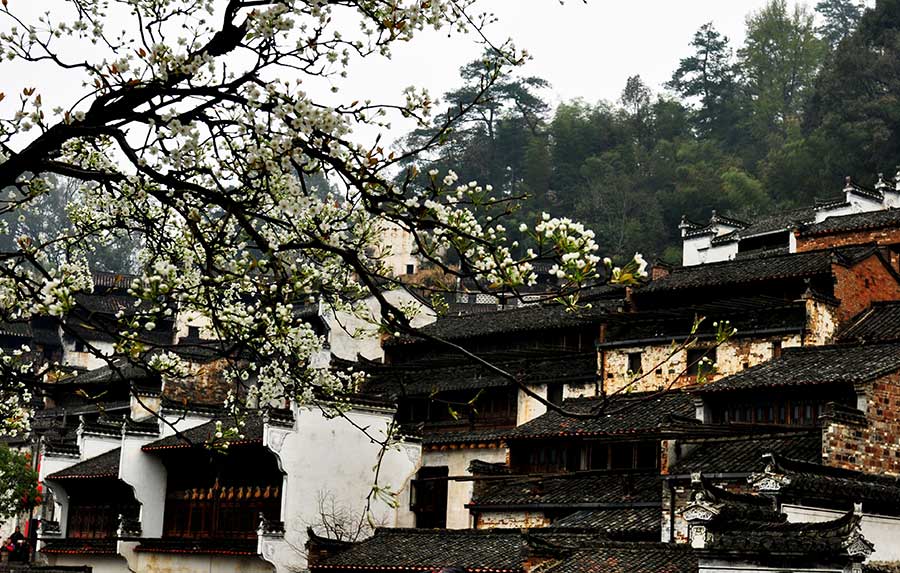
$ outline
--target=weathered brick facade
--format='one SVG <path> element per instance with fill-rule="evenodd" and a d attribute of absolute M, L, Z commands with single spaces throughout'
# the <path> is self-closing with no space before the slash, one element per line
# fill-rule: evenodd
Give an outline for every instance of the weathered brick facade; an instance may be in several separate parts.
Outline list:
<path fill-rule="evenodd" d="M 842 302 L 837 310 L 837 317 L 840 322 L 851 318 L 869 306 L 875 301 L 900 300 L 900 287 L 896 275 L 892 273 L 879 256 L 873 255 L 849 267 L 838 264 L 834 264 L 833 272 L 835 277 L 834 296 Z"/>
<path fill-rule="evenodd" d="M 826 421 L 823 438 L 823 459 L 828 465 L 849 469 L 880 474 L 900 475 L 900 373 L 895 373 L 879 379 L 873 383 L 870 391 L 867 396 L 867 410 L 863 416 L 840 412 L 830 416 Z"/>
<path fill-rule="evenodd" d="M 864 229 L 823 234 L 805 235 L 800 232 L 795 232 L 797 252 L 803 252 L 844 246 L 876 243 L 883 246 L 888 245 L 900 244 L 900 227 L 884 227 L 873 229 Z"/>

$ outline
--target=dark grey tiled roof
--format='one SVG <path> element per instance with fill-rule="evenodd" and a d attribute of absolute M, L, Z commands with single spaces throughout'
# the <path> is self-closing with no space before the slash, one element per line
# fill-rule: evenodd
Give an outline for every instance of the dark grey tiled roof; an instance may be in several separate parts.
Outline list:
<path fill-rule="evenodd" d="M 706 522 L 708 527 L 713 528 L 729 529 L 733 523 L 741 523 L 745 528 L 750 524 L 782 524 L 787 521 L 787 515 L 776 510 L 774 500 L 770 497 L 766 496 L 732 492 L 711 484 L 704 476 L 698 482 L 692 481 L 691 499 L 693 503 L 701 500 L 705 504 L 711 504 L 715 506 L 718 513 L 714 515 Z"/>
<path fill-rule="evenodd" d="M 171 553 L 201 555 L 219 555 L 250 556 L 257 555 L 257 539 L 179 539 L 166 538 L 162 539 L 142 539 L 134 551 L 152 553 Z"/>
<path fill-rule="evenodd" d="M 479 365 L 458 360 L 454 362 L 420 363 L 368 367 L 370 378 L 364 393 L 389 397 L 412 396 L 428 396 L 436 392 L 441 392 L 511 386 L 506 378 Z M 530 384 L 554 382 L 594 382 L 597 375 L 596 351 L 537 356 L 513 359 L 508 358 L 498 359 L 488 356 L 486 360 Z"/>
<path fill-rule="evenodd" d="M 478 429 L 455 431 L 447 431 L 427 432 L 423 437 L 421 442 L 425 445 L 458 444 L 465 443 L 499 442 L 509 432 L 508 428 L 499 429 L 495 428 L 486 428 L 484 429 Z"/>
<path fill-rule="evenodd" d="M 99 313 L 111 315 L 115 315 L 120 312 L 126 315 L 133 314 L 138 309 L 149 309 L 151 305 L 142 301 L 136 305 L 139 299 L 130 295 L 105 293 L 101 294 L 92 294 L 81 293 L 75 295 L 75 303 L 83 310 L 93 313 Z"/>
<path fill-rule="evenodd" d="M 848 342 L 870 343 L 900 341 L 900 301 L 891 301 L 889 302 L 877 302 L 848 322 L 847 326 L 840 332 L 839 337 L 841 341 Z"/>
<path fill-rule="evenodd" d="M 465 530 L 397 529 L 379 528 L 371 538 L 353 545 L 346 550 L 328 558 L 311 567 L 312 571 L 338 569 L 366 570 L 385 569 L 416 571 L 436 570 L 445 567 L 460 567 L 470 571 L 515 573 L 523 570 L 527 549 L 522 533 L 517 529 Z"/>
<path fill-rule="evenodd" d="M 655 433 L 672 416 L 692 419 L 696 411 L 691 398 L 687 393 L 675 390 L 666 393 L 646 392 L 617 395 L 606 400 L 602 398 L 577 398 L 564 400 L 563 409 L 581 413 L 595 412 L 596 416 L 588 419 L 574 418 L 552 410 L 508 432 L 508 439 L 524 439 L 556 437 L 622 435 Z"/>
<path fill-rule="evenodd" d="M 112 367 L 108 365 L 80 373 L 76 376 L 64 379 L 59 382 L 61 384 L 104 384 L 117 381 L 145 380 L 149 378 L 158 378 L 158 376 L 152 376 L 148 369 L 123 359 L 118 359 L 113 362 Z"/>
<path fill-rule="evenodd" d="M 829 217 L 819 223 L 811 224 L 801 228 L 801 235 L 805 236 L 871 229 L 900 225 L 900 209 L 893 208 L 884 210 Z"/>
<path fill-rule="evenodd" d="M 769 556 L 792 556 L 808 558 L 814 554 L 817 560 L 846 556 L 846 544 L 854 530 L 858 527 L 861 516 L 849 513 L 840 518 L 832 521 L 813 523 L 797 523 L 787 522 L 779 523 L 730 521 L 724 525 L 728 529 L 713 534 L 711 543 L 707 546 L 709 550 L 717 552 L 730 552 L 748 553 Z"/>
<path fill-rule="evenodd" d="M 217 441 L 215 436 L 216 430 L 216 422 L 212 421 L 184 431 L 177 435 L 169 436 L 142 446 L 143 451 L 153 451 L 202 447 L 209 443 Z M 239 429 L 244 438 L 237 437 L 225 440 L 230 446 L 258 444 L 262 443 L 263 435 L 263 421 L 260 416 L 249 415 L 244 418 L 245 425 Z M 221 419 L 223 428 L 234 427 L 235 419 Z"/>
<path fill-rule="evenodd" d="M 55 480 L 72 479 L 113 478 L 117 478 L 119 471 L 119 464 L 121 449 L 116 448 L 103 454 L 83 461 L 47 476 L 47 479 Z"/>
<path fill-rule="evenodd" d="M 644 293 L 701 288 L 720 287 L 781 279 L 803 278 L 831 273 L 831 266 L 833 258 L 845 264 L 851 264 L 878 251 L 872 246 L 859 246 L 747 259 L 743 260 L 712 263 L 675 268 L 669 276 L 653 281 L 638 291 Z"/>
<path fill-rule="evenodd" d="M 781 495 L 795 496 L 804 499 L 835 500 L 844 500 L 864 503 L 864 509 L 869 512 L 876 510 L 880 512 L 888 511 L 895 515 L 900 508 L 900 478 L 870 474 L 791 459 L 777 454 L 771 459 L 775 466 L 767 469 L 790 477 L 790 482 L 779 490 Z"/>
<path fill-rule="evenodd" d="M 499 311 L 440 318 L 434 323 L 420 329 L 424 334 L 448 340 L 456 340 L 540 330 L 566 329 L 590 326 L 599 323 L 608 312 L 621 304 L 619 300 L 607 301 L 592 301 L 592 308 L 569 312 L 563 305 L 534 305 Z M 388 340 L 387 345 L 394 345 L 418 341 L 416 337 L 402 337 Z"/>
<path fill-rule="evenodd" d="M 687 337 L 693 332 L 694 322 L 697 317 L 705 318 L 696 331 L 696 337 L 707 338 L 715 336 L 717 328 L 713 324 L 726 320 L 737 330 L 736 338 L 762 332 L 798 332 L 804 330 L 806 323 L 805 301 L 789 301 L 778 298 L 760 296 L 735 298 L 688 306 L 614 315 L 610 316 L 605 342 L 600 347 L 624 346 L 631 342 L 661 340 L 670 341 Z"/>
<path fill-rule="evenodd" d="M 739 235 L 743 238 L 771 233 L 779 231 L 789 230 L 798 225 L 814 220 L 815 214 L 815 209 L 808 207 L 789 210 L 782 210 L 778 212 L 758 218 L 749 226 L 741 230 Z"/>
<path fill-rule="evenodd" d="M 95 287 L 122 289 L 126 289 L 130 287 L 132 282 L 136 278 L 136 275 L 118 273 L 104 272 L 93 272 L 93 282 Z"/>
<path fill-rule="evenodd" d="M 764 434 L 751 434 L 740 436 L 680 440 L 681 446 L 688 453 L 669 470 L 670 475 L 685 475 L 693 472 L 714 473 L 747 473 L 759 470 L 763 467 L 763 455 L 773 453 L 808 462 L 821 462 L 822 440 L 820 430 L 809 430 L 800 432 Z"/>
<path fill-rule="evenodd" d="M 561 508 L 604 508 L 610 504 L 626 506 L 636 504 L 647 505 L 660 504 L 661 486 L 658 473 L 616 473 L 578 472 L 567 475 L 545 476 L 513 476 L 509 478 L 491 479 L 479 485 L 473 498 L 471 506 L 481 511 L 489 507 L 530 506 Z"/>
<path fill-rule="evenodd" d="M 637 535 L 654 534 L 658 537 L 661 526 L 662 513 L 660 507 L 643 507 L 639 508 L 630 508 L 599 510 L 581 510 L 553 523 L 554 528 L 583 528 L 594 529 L 608 534 L 627 535 Z"/>
<path fill-rule="evenodd" d="M 0 322 L 0 335 L 23 338 L 30 338 L 32 335 L 32 329 L 30 324 L 26 322 Z"/>
<path fill-rule="evenodd" d="M 785 349 L 781 357 L 724 378 L 698 388 L 696 392 L 705 393 L 778 387 L 791 387 L 828 384 L 851 384 L 871 381 L 900 369 L 900 344 L 846 345 L 794 348 Z"/>
<path fill-rule="evenodd" d="M 557 564 L 541 569 L 545 573 L 695 573 L 698 569 L 698 561 L 694 552 L 686 544 L 654 543 L 619 543 L 607 541 L 593 544 L 576 550 L 560 560 Z"/>
<path fill-rule="evenodd" d="M 71 456 L 80 456 L 80 450 L 77 444 L 73 442 L 45 442 L 45 451 L 47 454 L 51 454 Z"/>

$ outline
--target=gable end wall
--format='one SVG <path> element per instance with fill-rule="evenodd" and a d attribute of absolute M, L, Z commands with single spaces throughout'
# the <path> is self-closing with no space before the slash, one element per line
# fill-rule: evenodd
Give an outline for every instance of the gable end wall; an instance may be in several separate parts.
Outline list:
<path fill-rule="evenodd" d="M 874 383 L 868 397 L 866 418 L 868 422 L 865 426 L 834 420 L 825 427 L 823 435 L 823 460 L 827 465 L 860 471 L 884 474 L 900 475 L 900 373 L 895 373 L 879 379 Z"/>
<path fill-rule="evenodd" d="M 874 301 L 900 300 L 900 286 L 895 275 L 891 273 L 878 256 L 872 256 L 850 267 L 835 264 L 833 271 L 836 279 L 834 296 L 842 302 L 837 311 L 837 319 L 842 323 L 868 307 Z"/>

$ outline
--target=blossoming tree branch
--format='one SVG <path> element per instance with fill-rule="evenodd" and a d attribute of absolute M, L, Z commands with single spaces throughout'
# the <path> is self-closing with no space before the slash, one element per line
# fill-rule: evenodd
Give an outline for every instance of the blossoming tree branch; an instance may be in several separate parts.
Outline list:
<path fill-rule="evenodd" d="M 60 0 L 47 3 L 47 13 L 31 17 L 17 0 L 1 0 L 0 51 L 3 60 L 53 68 L 78 80 L 65 89 L 66 102 L 50 107 L 40 84 L 14 92 L 0 84 L 6 112 L 0 119 L 0 213 L 18 213 L 50 191 L 53 180 L 75 181 L 80 201 L 69 205 L 70 226 L 53 233 L 32 233 L 8 225 L 15 247 L 0 253 L 0 320 L 13 323 L 52 319 L 63 332 L 79 340 L 63 319 L 78 306 L 76 294 L 92 291 L 90 252 L 126 236 L 138 238 L 138 272 L 129 291 L 143 303 L 111 324 L 96 324 L 115 338 L 114 354 L 101 356 L 113 369 L 127 359 L 165 377 L 183 375 L 185 366 L 177 354 L 140 336 L 177 312 L 204 317 L 228 356 L 240 356 L 228 373 L 236 385 L 249 380 L 254 404 L 287 398 L 306 402 L 351 393 L 359 382 L 357 374 L 310 367 L 324 343 L 297 310 L 313 300 L 345 312 L 362 313 L 362 300 L 373 296 L 380 304 L 379 324 L 390 333 L 412 333 L 411 310 L 391 303 L 384 292 L 409 286 L 396 281 L 377 252 L 379 232 L 387 223 L 411 232 L 422 258 L 455 278 L 471 278 L 481 289 L 513 291 L 536 280 L 535 262 L 551 261 L 561 287 L 553 296 L 576 305 L 579 286 L 610 274 L 621 282 L 637 281 L 647 265 L 640 259 L 606 274 L 593 233 L 575 222 L 546 215 L 532 224 L 506 230 L 502 222 L 515 208 L 515 198 L 495 195 L 488 182 L 460 182 L 452 172 L 421 174 L 398 167 L 413 154 L 427 153 L 440 136 L 400 155 L 355 137 L 361 129 L 385 130 L 395 116 L 450 130 L 469 107 L 437 120 L 430 115 L 435 103 L 426 91 L 411 86 L 397 102 L 344 101 L 339 93 L 313 88 L 341 78 L 362 59 L 389 56 L 397 43 L 416 42 L 418 34 L 432 28 L 486 46 L 481 94 L 527 57 L 510 43 L 492 44 L 485 29 L 492 17 L 475 11 L 472 0 Z M 28 398 L 49 372 L 28 361 L 28 348 L 3 357 L 1 418 L 7 431 L 26 427 Z M 327 196 L 313 186 L 324 177 L 339 191 Z"/>

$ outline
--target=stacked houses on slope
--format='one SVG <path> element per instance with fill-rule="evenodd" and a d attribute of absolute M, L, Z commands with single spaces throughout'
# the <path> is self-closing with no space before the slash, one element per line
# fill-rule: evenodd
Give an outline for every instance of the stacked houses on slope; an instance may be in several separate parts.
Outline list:
<path fill-rule="evenodd" d="M 425 330 L 492 360 L 514 378 L 460 369 L 450 376 L 432 342 L 390 341 L 389 362 L 373 371 L 372 389 L 384 388 L 398 365 L 433 410 L 419 409 L 424 461 L 408 496 L 418 529 L 382 530 L 360 543 L 338 546 L 323 538 L 311 537 L 311 569 L 428 571 L 452 566 L 471 571 L 892 571 L 900 560 L 900 423 L 900 278 L 897 254 L 900 226 L 892 201 L 898 185 L 882 181 L 876 191 L 848 185 L 842 200 L 748 224 L 714 216 L 710 226 L 685 230 L 685 267 L 658 270 L 649 285 L 607 294 L 589 310 L 560 322 L 555 307 L 540 307 L 440 320 Z M 515 428 L 510 406 L 505 424 L 490 424 L 489 407 L 479 409 L 478 398 L 503 390 L 515 401 Z M 714 242 L 738 249 L 731 257 L 692 256 L 692 241 L 716 237 L 730 224 L 729 236 Z M 594 346 L 594 381 L 577 357 L 587 343 Z M 567 352 L 573 352 L 553 375 L 538 365 Z M 464 383 L 467 393 L 443 400 L 443 392 Z M 411 403 L 415 397 L 394 391 L 399 404 Z M 738 329 L 723 341 L 722 330 Z M 716 365 L 703 371 L 703 358 Z M 533 399 L 542 395 L 553 407 Z"/>
<path fill-rule="evenodd" d="M 655 269 L 653 282 L 636 288 L 601 287 L 586 293 L 581 311 L 538 305 L 441 318 L 422 328 L 425 336 L 356 341 L 315 308 L 309 314 L 332 343 L 331 362 L 353 360 L 370 375 L 364 387 L 337 412 L 286 403 L 248 421 L 239 434 L 218 435 L 228 418 L 219 406 L 222 365 L 198 325 L 173 322 L 166 334 L 195 367 L 191 377 L 177 382 L 155 380 L 124 365 L 69 362 L 91 368 L 59 382 L 40 418 L 48 425 L 42 438 L 41 477 L 52 497 L 43 510 L 38 558 L 54 565 L 90 565 L 94 570 L 150 573 L 174 571 L 345 572 L 464 570 L 502 573 L 791 571 L 876 572 L 896 570 L 900 552 L 900 217 L 894 217 L 898 183 L 881 181 L 875 190 L 849 184 L 840 199 L 748 224 L 715 215 L 708 226 L 685 223 L 685 266 Z M 368 505 L 374 533 L 357 537 L 336 515 L 361 523 L 377 465 L 380 483 L 395 491 L 396 508 L 380 500 Z M 397 421 L 404 438 L 386 454 L 359 429 L 378 431 Z M 98 401 L 99 388 L 114 388 Z M 78 350 L 62 341 L 60 352 Z"/>

